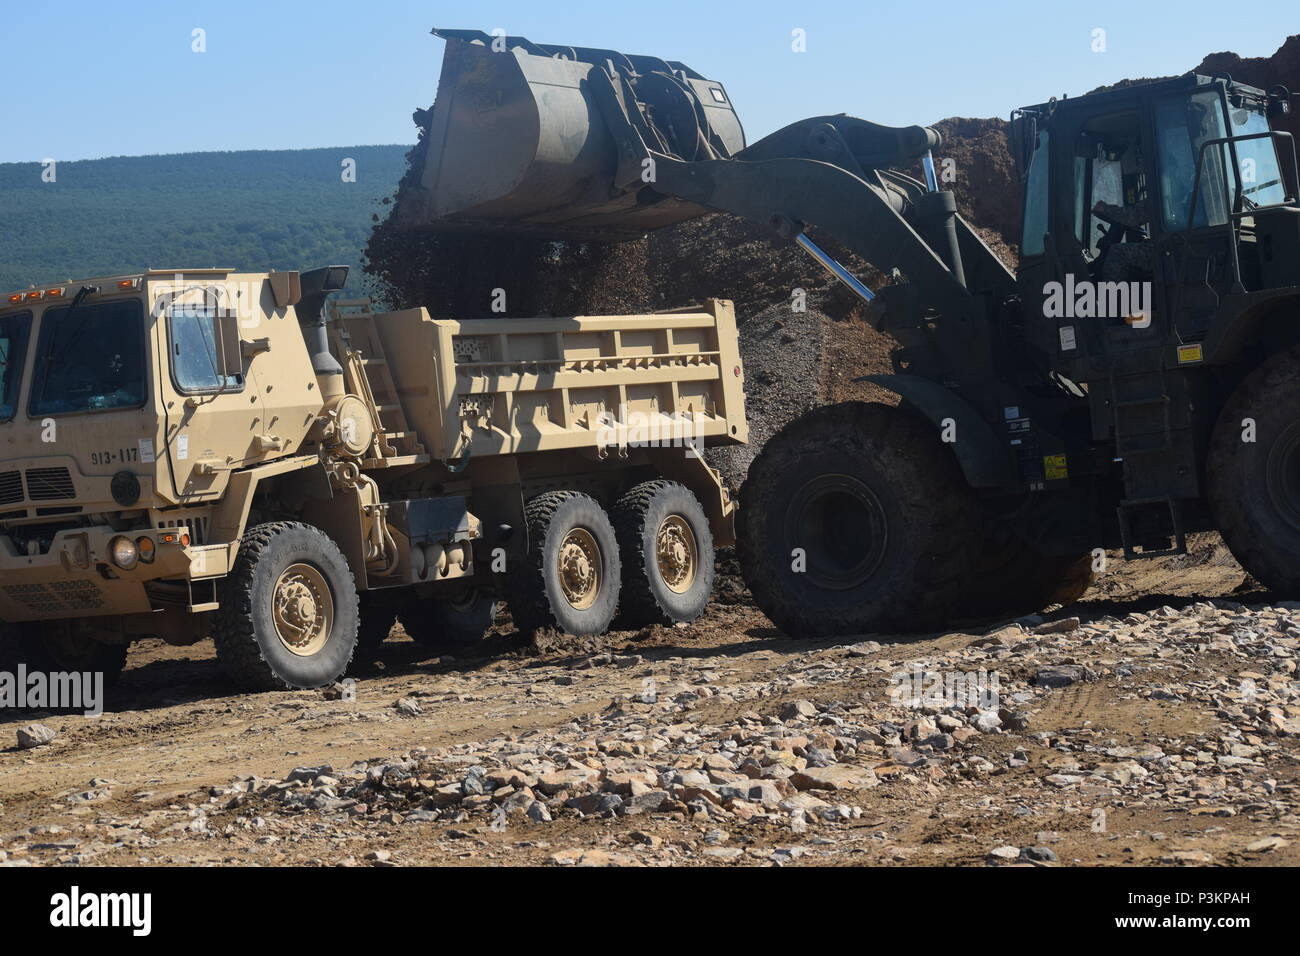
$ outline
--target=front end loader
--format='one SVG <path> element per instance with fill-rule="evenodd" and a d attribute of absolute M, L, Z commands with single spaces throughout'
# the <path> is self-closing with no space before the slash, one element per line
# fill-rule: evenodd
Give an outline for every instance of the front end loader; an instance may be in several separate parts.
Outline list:
<path fill-rule="evenodd" d="M 1256 90 L 1225 77 L 1188 76 L 1019 109 L 1008 129 L 1025 197 L 1022 259 L 1014 273 L 981 240 L 934 177 L 935 129 L 889 128 L 841 114 L 804 119 L 748 145 L 726 89 L 680 63 L 595 49 L 539 45 L 518 37 L 438 30 L 447 46 L 437 104 L 424 114 L 426 152 L 419 182 L 404 189 L 393 216 L 402 227 L 618 242 L 715 210 L 743 216 L 796 243 L 866 302 L 868 320 L 895 338 L 894 373 L 868 379 L 899 397 L 897 406 L 849 402 L 812 411 L 769 440 L 742 488 L 737 550 L 758 605 L 787 632 L 811 634 L 925 630 L 950 620 L 1069 603 L 1085 591 L 1106 549 L 1121 548 L 1130 559 L 1183 552 L 1188 532 L 1219 529 L 1246 569 L 1279 593 L 1300 594 L 1300 197 L 1292 139 L 1270 123 L 1289 108 L 1288 90 Z M 892 278 L 881 289 L 869 289 L 814 241 L 823 232 Z"/>

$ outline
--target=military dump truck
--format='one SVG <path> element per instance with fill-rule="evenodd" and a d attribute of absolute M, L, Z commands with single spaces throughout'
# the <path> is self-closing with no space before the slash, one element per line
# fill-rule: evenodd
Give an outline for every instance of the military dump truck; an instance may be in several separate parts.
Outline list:
<path fill-rule="evenodd" d="M 927 127 L 889 128 L 841 114 L 800 120 L 748 146 L 725 87 L 678 62 L 462 30 L 435 30 L 447 43 L 437 102 L 424 121 L 427 152 L 419 180 L 400 196 L 395 221 L 412 229 L 475 230 L 617 242 L 718 209 L 773 227 L 861 297 L 869 321 L 895 338 L 894 373 L 865 379 L 895 395 L 893 403 L 847 403 L 813 410 L 766 443 L 741 489 L 738 554 L 756 603 L 783 629 L 796 635 L 930 629 L 950 619 L 1038 609 L 1079 598 L 1108 548 L 1134 558 L 1186 553 L 1189 532 L 1219 530 L 1244 569 L 1281 595 L 1300 595 L 1300 196 L 1294 142 L 1272 122 L 1290 110 L 1290 92 L 1195 74 L 1026 107 L 1013 113 L 1009 144 L 1024 183 L 1023 241 L 1014 273 L 960 216 L 935 171 L 940 134 Z M 873 291 L 815 243 L 819 230 L 885 273 L 889 284 Z"/>
<path fill-rule="evenodd" d="M 382 642 L 398 619 L 414 639 L 436 648 L 479 639 L 502 599 L 523 631 L 550 626 L 580 636 L 603 632 L 618 613 L 627 626 L 694 620 L 711 597 L 715 545 L 733 542 L 734 505 L 700 454 L 705 445 L 746 441 L 742 369 L 730 302 L 654 315 L 456 321 L 432 318 L 424 308 L 377 314 L 367 301 L 327 302 L 346 283 L 346 266 L 306 272 L 160 271 L 27 289 L 0 299 L 0 612 L 8 651 L 43 669 L 121 672 L 129 642 L 149 635 L 183 646 L 211 636 L 222 668 L 244 689 L 305 688 L 329 684 L 346 672 L 357 644 Z"/>

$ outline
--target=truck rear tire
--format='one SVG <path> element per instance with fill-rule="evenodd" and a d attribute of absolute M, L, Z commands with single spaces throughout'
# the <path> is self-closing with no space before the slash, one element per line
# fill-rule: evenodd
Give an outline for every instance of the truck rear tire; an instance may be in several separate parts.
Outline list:
<path fill-rule="evenodd" d="M 612 518 L 619 544 L 623 578 L 618 624 L 630 628 L 694 621 L 703 613 L 711 597 L 715 572 L 714 544 L 706 515 L 698 500 L 683 484 L 665 480 L 653 480 L 637 485 L 622 496 L 612 510 Z"/>
<path fill-rule="evenodd" d="M 529 549 L 523 565 L 506 574 L 507 602 L 516 626 L 525 634 L 549 626 L 579 637 L 603 634 L 609 627 L 619 603 L 621 566 L 616 535 L 606 513 L 593 498 L 575 491 L 559 491 L 542 494 L 528 501 L 525 511 Z"/>
<path fill-rule="evenodd" d="M 413 641 L 430 648 L 463 649 L 472 646 L 481 640 L 495 622 L 498 603 L 496 595 L 479 588 L 474 588 L 459 597 L 443 599 L 412 599 L 402 607 L 399 616 L 403 628 Z"/>
<path fill-rule="evenodd" d="M 221 606 L 214 616 L 214 640 L 221 669 L 242 689 L 252 691 L 313 688 L 328 685 L 342 677 L 351 662 L 358 641 L 359 603 L 351 570 L 337 545 L 320 530 L 302 523 L 282 522 L 258 525 L 244 534 L 234 568 L 221 587 Z"/>
<path fill-rule="evenodd" d="M 817 409 L 793 421 L 771 439 L 753 463 L 741 491 L 737 548 L 743 574 L 758 606 L 779 628 L 794 637 L 933 630 L 959 610 L 978 547 L 975 503 L 954 458 L 930 423 L 908 409 L 850 401 Z"/>
<path fill-rule="evenodd" d="M 1300 346 L 1271 358 L 1248 376 L 1231 395 L 1214 428 L 1207 461 L 1208 501 L 1229 550 L 1248 573 L 1283 597 L 1296 597 L 1300 589 Z M 1253 441 L 1246 441 L 1248 420 L 1253 420 Z"/>
<path fill-rule="evenodd" d="M 388 638 L 397 621 L 397 610 L 391 602 L 378 600 L 373 591 L 359 595 L 359 620 L 357 646 L 361 648 L 373 648 L 382 645 Z"/>

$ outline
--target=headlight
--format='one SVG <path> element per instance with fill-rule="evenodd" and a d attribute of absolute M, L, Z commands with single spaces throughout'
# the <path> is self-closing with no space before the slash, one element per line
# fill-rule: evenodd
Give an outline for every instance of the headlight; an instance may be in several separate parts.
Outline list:
<path fill-rule="evenodd" d="M 128 570 L 136 566 L 139 556 L 139 552 L 135 542 L 124 536 L 120 536 L 113 539 L 110 544 L 110 548 L 113 561 L 118 567 Z"/>
<path fill-rule="evenodd" d="M 152 563 L 156 555 L 156 547 L 152 539 L 146 536 L 142 536 L 135 541 L 138 551 L 139 560 L 144 563 Z"/>

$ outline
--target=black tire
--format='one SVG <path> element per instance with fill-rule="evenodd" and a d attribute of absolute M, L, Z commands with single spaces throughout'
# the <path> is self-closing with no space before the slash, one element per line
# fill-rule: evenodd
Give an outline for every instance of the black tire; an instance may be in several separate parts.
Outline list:
<path fill-rule="evenodd" d="M 540 495 L 527 502 L 525 517 L 528 531 L 529 551 L 521 566 L 506 574 L 506 600 L 518 630 L 528 633 L 550 626 L 579 637 L 599 635 L 608 629 L 617 609 L 621 584 L 621 566 L 616 536 L 608 517 L 599 504 L 587 495 L 572 491 L 557 491 Z M 585 595 L 578 607 L 568 599 L 561 578 L 561 549 L 572 532 L 586 533 L 574 547 L 594 545 L 599 554 L 594 561 L 585 556 L 574 571 L 576 577 L 584 568 L 596 578 L 590 590 L 590 604 Z"/>
<path fill-rule="evenodd" d="M 306 689 L 332 684 L 346 673 L 356 648 L 359 623 L 359 600 L 347 561 L 335 543 L 319 529 L 301 523 L 281 522 L 255 526 L 244 535 L 232 573 L 222 582 L 220 609 L 213 615 L 214 637 L 219 665 L 240 688 L 248 691 Z M 277 588 L 311 596 L 306 608 L 320 624 L 307 634 L 299 651 L 290 650 L 289 641 L 281 639 L 273 609 Z M 324 597 L 329 599 L 329 614 L 326 618 Z"/>
<path fill-rule="evenodd" d="M 388 638 L 397 621 L 397 610 L 391 602 L 378 599 L 373 593 L 359 594 L 359 621 L 357 641 L 357 647 L 370 649 L 382 645 Z"/>
<path fill-rule="evenodd" d="M 1044 554 L 1033 544 L 1016 537 L 986 548 L 985 555 L 966 583 L 966 593 L 958 609 L 962 616 L 977 618 L 1012 613 L 1033 613 L 1053 605 L 1068 605 L 1077 601 L 1093 583 L 1092 552 L 1060 556 Z"/>
<path fill-rule="evenodd" d="M 1236 389 L 1224 407 L 1212 435 L 1207 463 L 1208 501 L 1227 546 L 1244 569 L 1277 594 L 1289 598 L 1300 594 L 1300 346 L 1273 357 L 1248 376 Z M 1254 419 L 1254 442 L 1243 441 L 1244 419 Z"/>
<path fill-rule="evenodd" d="M 694 621 L 703 613 L 711 597 L 715 573 L 714 547 L 708 519 L 698 500 L 684 485 L 666 480 L 652 480 L 633 487 L 614 506 L 611 515 L 620 549 L 623 577 L 618 623 L 626 628 Z M 661 556 L 670 561 L 674 555 L 683 565 L 666 569 Z M 661 555 L 661 542 L 671 548 L 671 555 Z M 664 574 L 680 574 L 679 578 L 670 582 Z"/>
<path fill-rule="evenodd" d="M 495 594 L 478 588 L 472 588 L 459 597 L 445 598 L 413 599 L 405 604 L 399 614 L 400 621 L 407 634 L 416 642 L 433 649 L 463 649 L 472 646 L 482 640 L 486 632 L 495 624 L 499 601 Z"/>
<path fill-rule="evenodd" d="M 104 643 L 73 633 L 69 622 L 52 621 L 23 623 L 12 628 L 8 651 L 3 658 L 23 662 L 29 671 L 76 673 L 103 673 L 105 687 L 112 687 L 118 683 L 127 661 L 128 645 Z"/>
<path fill-rule="evenodd" d="M 978 546 L 975 503 L 951 452 L 944 447 L 935 428 L 911 410 L 851 401 L 817 409 L 792 422 L 771 439 L 752 464 L 741 492 L 737 549 L 742 572 L 758 606 L 780 629 L 796 637 L 936 629 L 958 612 Z M 802 549 L 806 568 L 795 570 L 796 549 Z"/>

